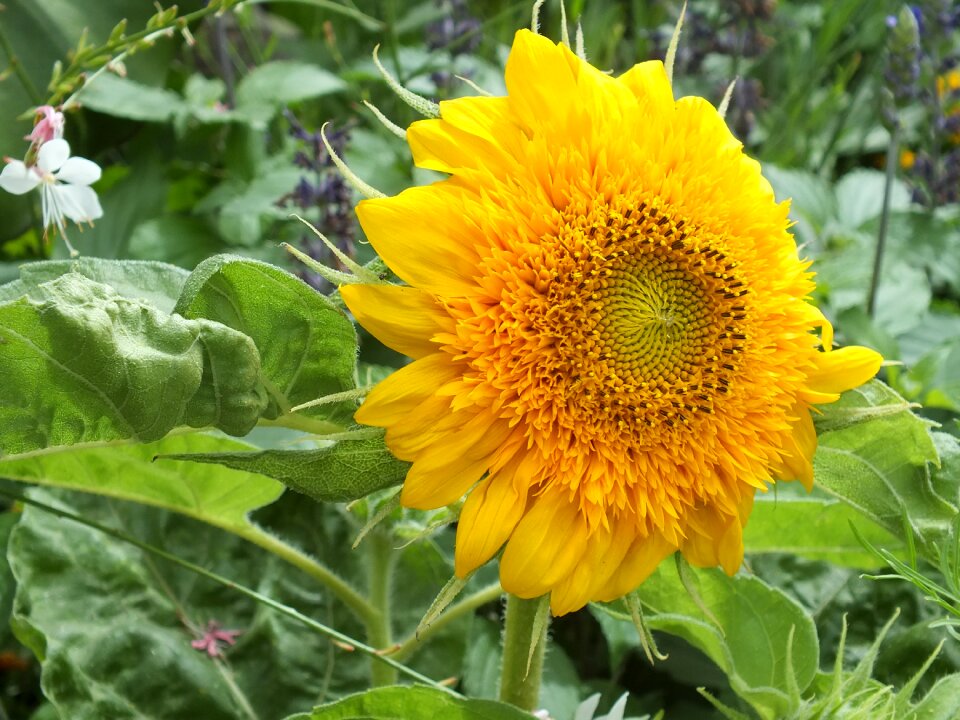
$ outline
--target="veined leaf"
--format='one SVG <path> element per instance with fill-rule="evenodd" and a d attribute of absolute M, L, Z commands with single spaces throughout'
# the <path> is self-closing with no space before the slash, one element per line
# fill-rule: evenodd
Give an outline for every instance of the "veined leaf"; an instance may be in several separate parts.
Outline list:
<path fill-rule="evenodd" d="M 11 538 L 9 554 L 18 585 L 12 624 L 18 637 L 42 660 L 42 689 L 62 717 L 77 720 L 136 718 L 143 720 L 241 720 L 277 718 L 312 706 L 323 689 L 328 662 L 336 662 L 329 689 L 340 694 L 361 688 L 367 659 L 336 650 L 326 638 L 306 631 L 302 625 L 235 592 L 92 529 L 28 506 Z M 33 496 L 116 528 L 287 604 L 315 609 L 324 600 L 309 577 L 238 538 L 159 509 L 97 498 L 35 490 Z M 238 630 L 233 647 L 221 642 L 222 659 L 213 659 L 205 649 L 191 646 L 214 621 L 222 630 Z"/>
<path fill-rule="evenodd" d="M 220 255 L 201 263 L 190 276 L 175 310 L 185 317 L 212 320 L 239 331 L 253 340 L 259 352 L 263 377 L 270 398 L 264 416 L 273 419 L 289 412 L 292 407 L 316 398 L 353 388 L 356 359 L 356 333 L 350 320 L 326 298 L 295 277 L 271 265 L 234 256 Z M 350 401 L 312 407 L 299 414 L 307 431 L 330 432 L 342 429 L 341 423 L 349 421 L 356 406 Z"/>
<path fill-rule="evenodd" d="M 4 379 L 0 391 L 0 455 L 14 455 L 63 445 L 120 440 L 153 441 L 180 425 L 214 426 L 236 435 L 245 434 L 256 423 L 266 403 L 256 348 L 248 336 L 217 323 L 166 315 L 142 302 L 122 297 L 109 287 L 92 281 L 76 272 L 36 286 L 29 295 L 0 305 L 0 366 Z"/>
<path fill-rule="evenodd" d="M 462 698 L 427 686 L 376 688 L 314 709 L 312 713 L 304 713 L 286 718 L 286 720 L 372 720 L 409 720 L 413 718 L 442 718 L 446 720 L 531 720 L 533 716 L 510 705 L 494 701 Z"/>
<path fill-rule="evenodd" d="M 0 302 L 8 302 L 34 292 L 38 286 L 68 273 L 76 273 L 96 282 L 108 285 L 120 295 L 150 304 L 164 312 L 171 312 L 190 273 L 182 269 L 164 262 L 129 260 L 110 260 L 83 257 L 73 260 L 38 261 L 20 265 L 19 278 L 0 287 Z"/>
<path fill-rule="evenodd" d="M 896 551 L 903 543 L 893 535 L 872 523 L 864 522 L 862 516 L 846 503 L 815 496 L 800 497 L 788 496 L 781 492 L 778 498 L 771 493 L 758 495 L 748 522 L 744 530 L 744 543 L 747 554 L 788 552 L 815 560 L 824 560 L 840 565 L 864 569 L 875 569 L 878 564 L 876 557 L 865 549 L 851 530 L 850 523 L 854 521 L 862 535 L 874 545 Z"/>
<path fill-rule="evenodd" d="M 939 493 L 930 475 L 941 460 L 928 422 L 913 414 L 904 400 L 885 384 L 874 381 L 857 389 L 845 393 L 838 402 L 823 408 L 823 416 L 816 421 L 820 430 L 818 448 L 814 459 L 815 477 L 819 487 L 849 503 L 861 513 L 899 537 L 902 533 L 904 514 L 923 545 L 933 542 L 948 531 L 949 524 L 958 511 L 956 493 L 951 497 Z"/>
<path fill-rule="evenodd" d="M 650 628 L 682 637 L 710 657 L 728 677 L 732 689 L 766 719 L 786 717 L 800 705 L 802 692 L 810 685 L 818 669 L 819 653 L 817 633 L 812 619 L 798 603 L 756 577 L 740 575 L 731 578 L 718 570 L 692 570 L 693 580 L 703 605 L 714 618 L 708 616 L 685 588 L 673 563 L 665 562 L 637 590 L 645 610 L 645 618 Z M 607 606 L 596 606 L 627 623 L 631 622 L 628 614 L 612 610 Z"/>
<path fill-rule="evenodd" d="M 153 461 L 157 455 L 168 453 L 193 453 L 234 451 L 253 448 L 238 440 L 201 434 L 171 436 L 151 444 L 84 448 L 66 448 L 29 457 L 0 460 L 0 476 L 28 483 L 65 488 L 152 505 L 177 512 L 225 529 L 240 533 L 251 527 L 248 513 L 275 501 L 283 492 L 282 484 L 261 475 L 223 468 Z"/>

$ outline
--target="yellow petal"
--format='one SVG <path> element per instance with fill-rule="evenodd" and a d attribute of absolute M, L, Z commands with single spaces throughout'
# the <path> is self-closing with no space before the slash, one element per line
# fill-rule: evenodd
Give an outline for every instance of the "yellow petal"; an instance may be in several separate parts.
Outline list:
<path fill-rule="evenodd" d="M 594 600 L 609 601 L 621 597 L 637 588 L 657 567 L 663 559 L 675 551 L 676 547 L 670 543 L 658 532 L 645 537 L 638 537 L 634 540 L 620 565 L 607 582 L 597 590 Z"/>
<path fill-rule="evenodd" d="M 372 389 L 362 405 L 355 414 L 355 419 L 362 424 L 380 427 L 387 427 L 403 420 L 442 385 L 461 373 L 449 354 L 438 352 L 414 362 L 394 372 Z"/>
<path fill-rule="evenodd" d="M 815 359 L 817 367 L 808 377 L 808 385 L 813 391 L 823 393 L 839 393 L 859 386 L 875 376 L 883 361 L 882 356 L 874 350 L 859 346 L 848 346 L 827 352 L 817 353 Z"/>
<path fill-rule="evenodd" d="M 636 527 L 631 519 L 617 518 L 612 520 L 610 529 L 601 527 L 594 531 L 589 537 L 583 559 L 578 563 L 571 574 L 557 585 L 551 593 L 551 610 L 554 615 L 558 616 L 580 609 L 593 599 L 619 569 L 636 536 Z"/>
<path fill-rule="evenodd" d="M 572 105 L 570 100 L 576 97 L 576 80 L 566 57 L 569 51 L 545 38 L 528 30 L 520 30 L 516 35 L 506 64 L 505 79 L 511 107 L 527 127 L 535 127 L 561 120 L 557 115 L 563 107 Z"/>
<path fill-rule="evenodd" d="M 569 501 L 565 493 L 556 490 L 545 493 L 535 500 L 532 507 L 520 521 L 509 540 L 501 559 L 500 576 L 503 589 L 522 598 L 531 598 L 543 595 L 570 573 L 575 565 L 581 561 L 587 543 L 588 531 L 587 525 L 576 504 Z"/>
<path fill-rule="evenodd" d="M 453 174 L 460 170 L 482 168 L 501 176 L 514 172 L 521 134 L 518 126 L 507 119 L 508 103 L 506 98 L 471 97 L 441 103 L 441 118 L 415 122 L 407 129 L 407 138 L 416 166 Z"/>
<path fill-rule="evenodd" d="M 463 205 L 461 193 L 448 183 L 440 183 L 430 186 L 409 188 L 395 197 L 361 201 L 356 209 L 361 225 L 371 244 L 388 266 L 407 283 L 436 295 L 447 296 L 466 296 L 475 290 L 472 278 L 476 275 L 479 258 L 475 251 L 470 226 L 464 223 L 462 213 L 456 210 Z"/>
<path fill-rule="evenodd" d="M 396 351 L 414 358 L 421 358 L 438 350 L 438 345 L 430 340 L 439 332 L 451 332 L 454 324 L 452 319 L 430 295 L 415 288 L 392 285 L 345 285 L 339 289 L 345 303 L 359 323 L 384 344 Z"/>
<path fill-rule="evenodd" d="M 499 419 L 488 413 L 480 413 L 456 431 L 440 437 L 419 454 L 407 474 L 401 494 L 401 503 L 407 507 L 421 509 L 432 509 L 446 506 L 460 499 L 490 468 L 495 451 L 500 447 L 512 431 L 507 422 Z"/>
<path fill-rule="evenodd" d="M 798 418 L 785 440 L 784 448 L 789 454 L 782 459 L 780 468 L 775 471 L 782 480 L 799 480 L 809 492 L 814 483 L 812 460 L 817 444 L 817 436 L 810 412 L 806 408 L 796 407 L 793 412 Z"/>
<path fill-rule="evenodd" d="M 688 537 L 682 542 L 681 551 L 690 563 L 699 567 L 712 567 L 720 565 L 728 575 L 734 575 L 742 564 L 743 556 L 742 524 L 741 517 L 726 515 L 720 512 L 714 506 L 706 505 L 689 512 Z M 753 492 L 741 498 L 742 513 L 745 519 L 752 505 Z"/>
<path fill-rule="evenodd" d="M 484 481 L 469 494 L 460 514 L 457 527 L 455 551 L 455 573 L 462 578 L 485 563 L 497 552 L 513 531 L 525 511 L 526 505 L 526 492 L 522 496 L 517 487 L 527 487 L 528 482 L 515 480 L 515 476 L 528 462 L 529 455 L 520 452 L 507 465 Z"/>
<path fill-rule="evenodd" d="M 634 65 L 631 69 L 619 76 L 618 80 L 629 89 L 641 101 L 660 108 L 672 107 L 674 100 L 673 93 L 663 63 L 658 60 L 652 60 Z"/>
<path fill-rule="evenodd" d="M 451 125 L 484 140 L 503 147 L 503 142 L 519 136 L 520 130 L 510 110 L 509 100 L 505 97 L 466 97 L 440 102 L 441 117 Z"/>

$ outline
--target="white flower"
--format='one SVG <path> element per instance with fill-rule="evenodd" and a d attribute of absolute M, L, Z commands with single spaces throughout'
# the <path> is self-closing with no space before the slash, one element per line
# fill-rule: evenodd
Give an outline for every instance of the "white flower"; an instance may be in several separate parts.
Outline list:
<path fill-rule="evenodd" d="M 95 163 L 82 157 L 70 157 L 70 146 L 64 139 L 56 138 L 43 143 L 39 148 L 36 165 L 27 166 L 20 160 L 9 160 L 0 175 L 0 188 L 17 195 L 23 194 L 40 187 L 41 191 L 43 224 L 46 230 L 53 226 L 64 235 L 67 218 L 75 223 L 90 222 L 101 217 L 103 212 L 95 191 L 89 186 L 101 178 L 101 168 Z"/>
<path fill-rule="evenodd" d="M 628 693 L 624 693 L 613 706 L 608 714 L 601 716 L 594 715 L 601 699 L 601 694 L 597 693 L 586 700 L 578 706 L 575 715 L 574 720 L 624 720 L 624 714 L 628 697 Z"/>

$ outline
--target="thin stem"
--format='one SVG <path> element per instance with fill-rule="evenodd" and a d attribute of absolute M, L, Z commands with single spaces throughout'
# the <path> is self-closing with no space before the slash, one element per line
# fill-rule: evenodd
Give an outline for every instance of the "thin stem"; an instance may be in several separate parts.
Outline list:
<path fill-rule="evenodd" d="M 508 593 L 507 595 L 500 692 L 498 697 L 501 701 L 513 704 L 523 710 L 532 711 L 537 707 L 541 681 L 546 640 L 546 623 L 538 634 L 538 638 L 534 636 L 535 619 L 540 605 L 541 599 L 524 600 Z"/>
<path fill-rule="evenodd" d="M 387 651 L 392 645 L 391 615 L 390 608 L 393 570 L 396 557 L 389 533 L 378 530 L 371 534 L 367 546 L 370 602 L 378 614 L 366 622 L 367 639 L 373 646 Z M 391 667 L 374 663 L 371 667 L 373 687 L 397 684 L 397 672 Z"/>
<path fill-rule="evenodd" d="M 142 42 L 149 44 L 163 36 L 170 36 L 179 28 L 184 28 L 192 22 L 213 13 L 222 13 L 234 5 L 238 4 L 237 0 L 222 0 L 222 2 L 213 2 L 193 12 L 180 16 L 173 17 L 167 24 L 146 29 L 107 43 L 89 52 L 85 57 L 98 57 L 112 54 L 121 48 L 125 49 L 99 68 L 74 92 L 62 103 L 62 109 L 66 109 L 76 103 L 76 96 L 93 80 L 114 63 L 125 58 L 136 43 Z M 61 80 L 68 78 L 71 74 L 80 72 L 82 65 L 75 59 L 64 73 Z M 50 104 L 54 104 L 57 94 L 50 98 Z"/>
<path fill-rule="evenodd" d="M 503 593 L 500 583 L 493 583 L 464 598 L 447 609 L 433 622 L 425 628 L 417 635 L 413 635 L 400 643 L 398 649 L 390 655 L 399 661 L 403 661 L 415 652 L 432 636 L 448 625 L 461 617 L 472 613 L 478 608 L 501 597 Z"/>
<path fill-rule="evenodd" d="M 146 552 L 166 560 L 219 584 L 232 589 L 237 592 L 300 622 L 320 634 L 337 641 L 344 647 L 367 655 L 379 662 L 389 666 L 413 679 L 454 695 L 459 695 L 455 691 L 380 653 L 374 648 L 316 621 L 293 608 L 278 602 L 267 596 L 170 553 L 112 528 L 75 514 L 5 489 L 0 489 L 0 494 L 22 503 L 34 506 L 44 511 L 97 530 L 108 536 L 132 545 Z"/>
<path fill-rule="evenodd" d="M 378 622 L 380 614 L 377 608 L 348 583 L 324 565 L 255 525 L 248 525 L 241 528 L 229 528 L 232 532 L 268 551 L 305 572 L 326 587 L 356 615 L 366 625 Z"/>
<path fill-rule="evenodd" d="M 43 99 L 40 93 L 35 86 L 20 61 L 16 56 L 10 43 L 6 35 L 3 31 L 3 27 L 0 23 L 0 45 L 7 56 L 9 64 L 17 76 L 31 100 L 31 102 L 38 106 L 43 104 Z"/>
<path fill-rule="evenodd" d="M 881 214 L 872 272 L 867 303 L 867 312 L 871 318 L 875 317 L 876 303 L 888 228 L 890 200 L 898 162 L 900 126 L 896 123 L 891 131 L 889 144 L 887 150 L 884 189 Z"/>

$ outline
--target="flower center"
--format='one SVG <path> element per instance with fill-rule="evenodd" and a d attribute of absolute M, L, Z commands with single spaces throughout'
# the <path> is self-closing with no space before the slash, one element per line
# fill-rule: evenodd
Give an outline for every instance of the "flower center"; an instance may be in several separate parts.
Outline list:
<path fill-rule="evenodd" d="M 524 256 L 498 268 L 508 272 L 499 308 L 498 332 L 502 338 L 483 360 L 472 363 L 493 384 L 518 395 L 512 407 L 534 426 L 560 426 L 575 431 L 581 439 L 618 437 L 635 447 L 663 440 L 663 434 L 684 433 L 714 411 L 715 400 L 733 391 L 738 366 L 749 341 L 747 290 L 734 262 L 726 256 L 724 239 L 699 228 L 654 197 L 643 201 L 617 196 L 589 207 L 567 206 L 557 229 L 543 238 Z"/>

